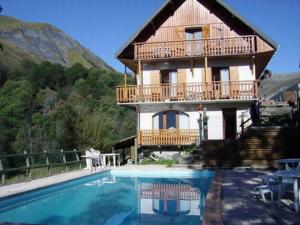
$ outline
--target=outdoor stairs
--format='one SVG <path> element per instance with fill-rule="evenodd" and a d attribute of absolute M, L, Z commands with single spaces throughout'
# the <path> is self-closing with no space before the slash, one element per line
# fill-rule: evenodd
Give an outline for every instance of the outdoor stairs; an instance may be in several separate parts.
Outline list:
<path fill-rule="evenodd" d="M 300 127 L 250 127 L 238 140 L 211 140 L 203 141 L 201 147 L 203 151 L 203 158 L 205 167 L 219 167 L 230 168 L 238 166 L 249 166 L 257 168 L 274 168 L 276 164 L 275 160 L 282 158 L 300 158 Z"/>

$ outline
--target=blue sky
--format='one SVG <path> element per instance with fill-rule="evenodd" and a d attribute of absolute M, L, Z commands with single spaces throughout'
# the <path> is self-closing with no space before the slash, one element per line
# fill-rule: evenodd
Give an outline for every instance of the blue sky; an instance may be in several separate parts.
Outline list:
<path fill-rule="evenodd" d="M 164 2 L 164 0 L 0 0 L 0 3 L 4 9 L 3 14 L 16 17 L 22 20 L 33 22 L 44 22 L 52 24 L 63 30 L 103 59 L 109 64 L 119 71 L 123 71 L 124 67 L 114 57 L 115 53 Z M 267 67 L 275 73 L 279 73 L 299 71 L 300 57 L 300 0 L 224 0 L 233 8 L 268 35 L 279 45 L 279 49 Z"/>

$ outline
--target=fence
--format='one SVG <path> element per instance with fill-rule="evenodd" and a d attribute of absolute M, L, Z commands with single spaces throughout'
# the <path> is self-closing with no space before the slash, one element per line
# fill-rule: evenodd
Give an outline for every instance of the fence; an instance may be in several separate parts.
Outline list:
<path fill-rule="evenodd" d="M 15 172 L 26 171 L 27 174 L 30 180 L 31 178 L 31 170 L 38 168 L 47 168 L 48 172 L 48 175 L 51 175 L 51 168 L 58 166 L 64 166 L 67 173 L 69 169 L 69 165 L 79 163 L 79 169 L 83 168 L 82 167 L 82 163 L 85 162 L 85 159 L 80 159 L 81 154 L 85 150 L 78 151 L 75 149 L 72 151 L 65 151 L 61 150 L 60 152 L 49 152 L 45 151 L 42 153 L 27 153 L 25 150 L 23 154 L 14 154 L 0 155 L 0 172 L 2 184 L 5 184 L 8 171 L 9 172 Z M 12 168 L 9 168 L 8 163 L 9 159 L 14 159 L 19 161 L 21 160 L 24 166 Z M 38 161 L 40 162 L 42 161 L 45 163 L 34 163 L 33 157 L 39 157 L 43 155 L 43 159 Z M 50 157 L 55 158 L 55 162 L 53 163 L 50 162 Z M 70 157 L 65 157 L 69 155 Z M 70 161 L 66 159 L 71 159 Z"/>

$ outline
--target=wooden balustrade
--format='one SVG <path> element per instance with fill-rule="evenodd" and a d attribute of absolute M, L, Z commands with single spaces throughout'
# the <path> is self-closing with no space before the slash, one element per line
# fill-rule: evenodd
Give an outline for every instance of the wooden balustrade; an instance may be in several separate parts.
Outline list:
<path fill-rule="evenodd" d="M 257 81 L 227 81 L 225 82 L 195 83 L 177 84 L 168 84 L 141 86 L 131 85 L 121 86 L 117 86 L 116 89 L 117 103 L 128 103 L 151 102 L 174 101 L 195 101 L 210 100 L 233 99 L 255 99 L 258 95 Z"/>
<path fill-rule="evenodd" d="M 152 129 L 154 130 L 140 130 L 138 131 L 137 140 L 139 145 L 147 146 L 164 145 L 189 145 L 197 143 L 199 140 L 199 130 L 195 129 L 162 129 L 156 130 Z"/>
<path fill-rule="evenodd" d="M 184 58 L 196 57 L 211 56 L 241 55 L 252 54 L 256 52 L 256 35 L 249 35 L 247 36 L 234 37 L 218 38 L 214 38 L 195 40 L 171 41 L 166 42 L 134 43 L 134 59 L 144 61 L 148 60 L 161 59 Z"/>

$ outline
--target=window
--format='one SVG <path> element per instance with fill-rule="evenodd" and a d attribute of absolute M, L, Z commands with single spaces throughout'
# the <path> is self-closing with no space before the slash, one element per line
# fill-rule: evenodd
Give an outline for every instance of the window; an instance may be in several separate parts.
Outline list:
<path fill-rule="evenodd" d="M 187 28 L 185 32 L 186 34 L 186 40 L 198 40 L 202 39 L 202 28 Z"/>
<path fill-rule="evenodd" d="M 161 72 L 161 83 L 164 84 L 171 84 L 168 86 L 170 87 L 163 90 L 166 91 L 162 94 L 167 97 L 167 96 L 171 98 L 175 98 L 177 95 L 177 71 L 163 70 Z"/>
<path fill-rule="evenodd" d="M 159 112 L 153 116 L 153 129 L 189 129 L 189 117 L 186 113 L 173 110 L 169 110 L 167 111 Z"/>
<path fill-rule="evenodd" d="M 222 98 L 224 98 L 228 97 L 229 93 L 229 83 L 228 85 L 229 77 L 229 69 L 228 67 L 224 67 L 222 68 L 212 68 L 212 81 L 215 82 L 222 82 L 218 85 L 214 85 L 214 91 L 218 91 L 221 95 Z"/>
<path fill-rule="evenodd" d="M 186 51 L 188 56 L 197 55 L 201 55 L 201 43 L 200 41 L 196 41 L 202 39 L 203 35 L 202 34 L 202 28 L 187 28 L 185 32 L 186 34 L 186 40 L 190 42 L 187 42 L 186 45 Z"/>

